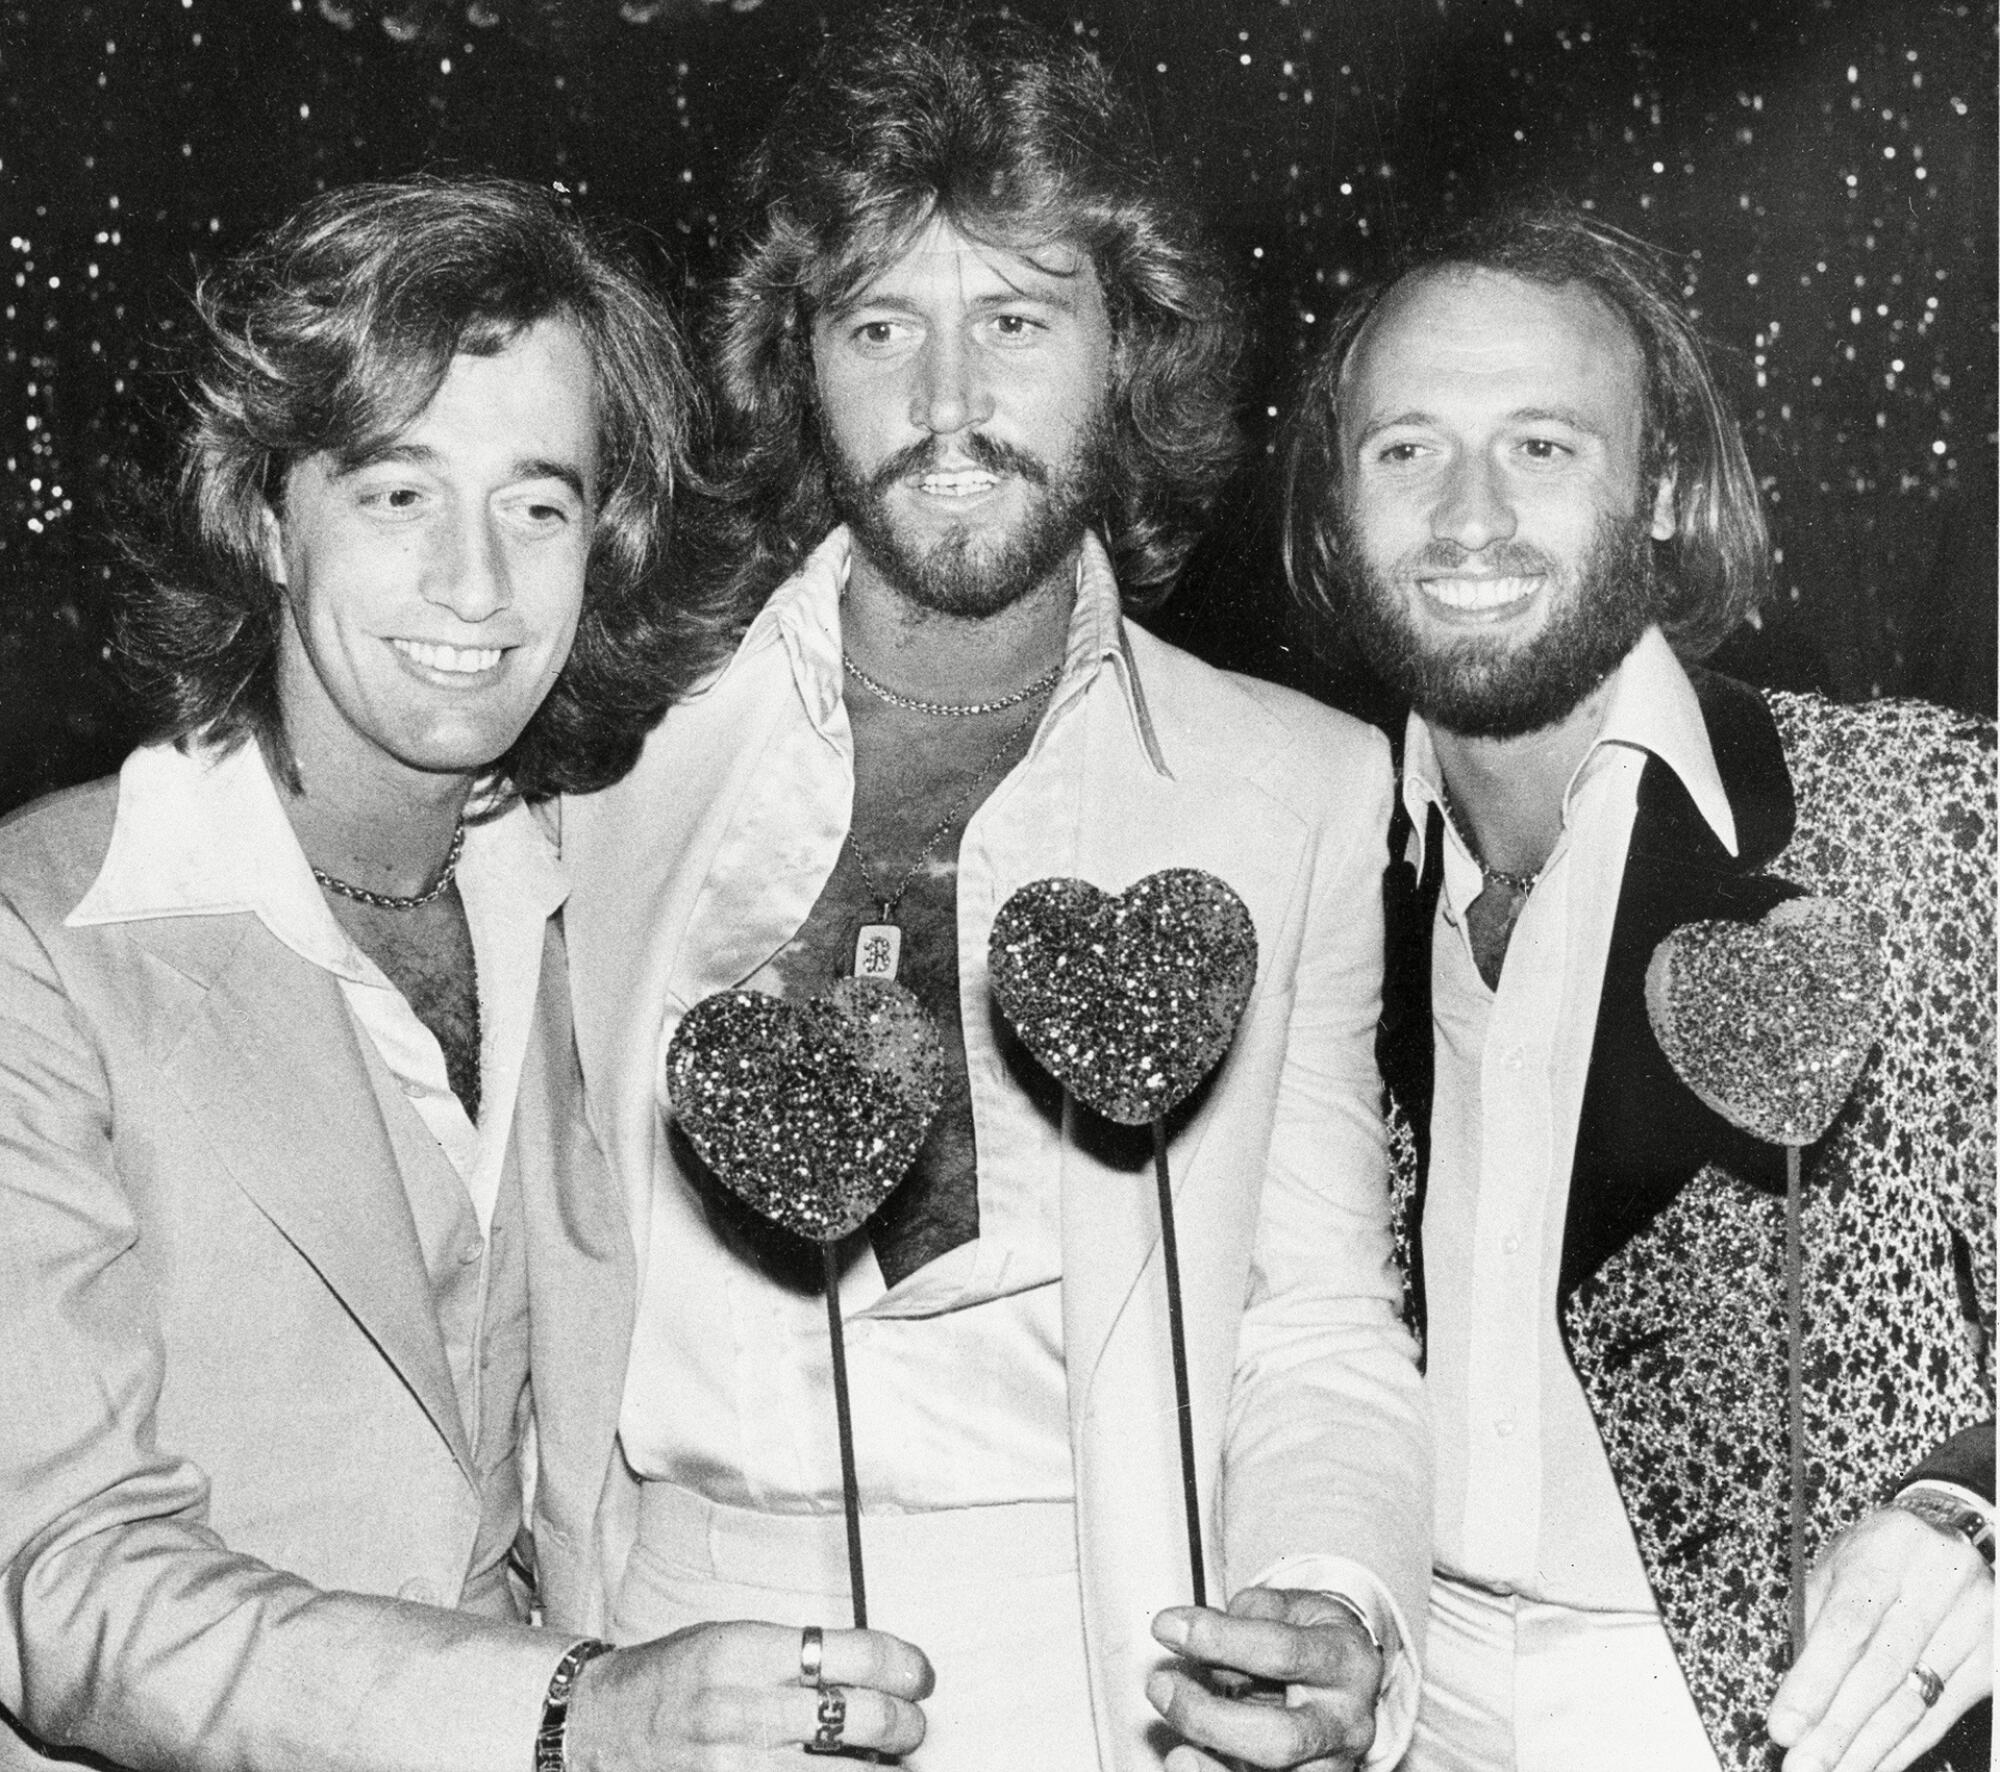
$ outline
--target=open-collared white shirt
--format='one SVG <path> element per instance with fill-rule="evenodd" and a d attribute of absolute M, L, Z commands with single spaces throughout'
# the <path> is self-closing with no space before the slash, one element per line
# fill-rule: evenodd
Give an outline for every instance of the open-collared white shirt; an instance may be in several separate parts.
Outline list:
<path fill-rule="evenodd" d="M 1565 790 L 1562 832 L 1514 928 L 1497 990 L 1484 984 L 1474 960 L 1465 913 L 1484 886 L 1478 865 L 1449 820 L 1432 961 L 1436 1075 L 1423 1236 L 1428 1332 L 1428 1383 L 1437 1435 L 1437 1567 L 1489 1590 L 1593 1610 L 1652 1611 L 1651 1589 L 1584 1395 L 1558 1337 L 1557 1295 L 1572 1162 L 1608 950 L 1645 761 L 1651 755 L 1673 770 L 1719 841 L 1735 854 L 1737 834 L 1692 685 L 1657 628 L 1646 633 L 1611 676 L 1601 729 Z M 1419 863 L 1429 807 L 1441 804 L 1441 772 L 1430 733 L 1414 714 L 1407 729 L 1403 791 Z"/>
<path fill-rule="evenodd" d="M 481 1031 L 481 1118 L 476 1126 L 449 1084 L 442 1048 L 399 991 L 333 918 L 279 799 L 258 746 L 247 741 L 223 754 L 208 746 L 148 745 L 133 751 L 123 766 L 112 838 L 98 877 L 66 922 L 75 928 L 154 918 L 250 913 L 299 957 L 335 977 L 353 1017 L 464 1183 L 483 1236 L 491 1226 L 536 998 L 547 922 L 568 893 L 562 865 L 534 814 L 517 802 L 497 817 L 468 825 L 457 881 L 470 929 L 478 978 Z"/>
<path fill-rule="evenodd" d="M 839 1288 L 851 1390 L 866 1401 L 867 1431 L 856 1436 L 857 1483 L 871 1510 L 911 1512 L 1075 1499 L 1075 1482 L 1061 1316 L 1061 1201 L 1049 1179 L 1061 1126 L 1025 1102 L 982 1003 L 961 1015 L 978 1142 L 979 1235 L 888 1288 L 865 1237 L 856 1239 Z M 712 1235 L 692 1256 L 653 1215 L 655 1243 L 638 1248 L 642 1286 L 621 1422 L 621 1444 L 634 1471 L 733 1507 L 839 1516 L 843 1490 L 835 1438 L 827 1429 L 832 1362 L 819 1290 L 786 1291 Z M 843 700 L 840 606 L 849 566 L 848 534 L 837 529 L 769 600 L 707 694 L 789 693 L 794 703 L 709 870 L 694 935 L 746 981 L 802 927 L 827 868 L 800 862 L 837 854 L 852 815 L 852 737 Z M 1115 574 L 1098 538 L 1086 536 L 1061 674 L 1030 746 L 987 803 L 1018 793 L 1067 804 L 1090 700 L 1115 697 L 1147 768 L 1171 777 L 1123 623 Z M 1255 1583 L 1351 1595 L 1377 1628 L 1393 1617 L 1406 1645 L 1413 1639 L 1384 1583 L 1352 1558 L 1310 1554 L 1261 1570 Z M 1034 855 L 1000 854 L 983 806 L 972 815 L 959 849 L 958 905 L 997 909 L 1000 880 L 1051 873 Z M 1394 1763 L 1414 1721 L 1416 1664 L 1408 1648 L 1391 1663 L 1369 1766 Z M 961 977 L 984 971 L 963 950 L 984 940 L 982 926 L 961 918 Z M 652 1059 L 658 1106 L 665 1113 L 667 1028 Z M 813 883 L 786 896 L 773 893 L 773 877 Z"/>
<path fill-rule="evenodd" d="M 909 1511 L 1074 1499 L 1060 1307 L 1060 1204 L 1037 1143 L 1054 1135 L 1040 1117 L 982 1105 L 1015 1091 L 988 1029 L 965 1017 L 966 1060 L 978 1127 L 979 1234 L 889 1287 L 865 1238 L 853 1238 L 840 1287 L 852 1386 L 870 1399 L 870 1432 L 859 1446 L 861 1486 L 874 1508 Z M 627 1457 L 641 1475 L 678 1481 L 724 1504 L 786 1512 L 839 1511 L 843 1487 L 823 1416 L 832 1381 L 823 1306 L 817 1292 L 787 1293 L 746 1260 L 717 1264 L 726 1314 L 699 1348 L 675 1324 L 676 1265 L 664 1254 L 647 1262 L 621 1430 Z M 779 828 L 837 851 L 850 815 L 847 763 L 853 744 L 843 700 L 840 605 L 850 559 L 844 530 L 822 545 L 760 612 L 722 678 L 765 668 L 763 654 L 780 647 L 796 702 L 802 769 L 767 769 L 711 877 L 721 885 L 711 916 L 716 937 L 736 923 L 732 882 L 755 904 L 766 888 L 765 832 Z M 1062 676 L 1017 773 L 1035 771 L 1058 728 L 1091 693 L 1125 694 L 1149 765 L 1166 770 L 1121 640 L 1118 594 L 1109 563 L 1093 539 L 1082 564 Z M 961 846 L 961 899 L 982 889 L 977 812 Z M 664 1038 L 654 1074 L 667 1113 Z M 688 1368 L 707 1369 L 691 1386 Z"/>

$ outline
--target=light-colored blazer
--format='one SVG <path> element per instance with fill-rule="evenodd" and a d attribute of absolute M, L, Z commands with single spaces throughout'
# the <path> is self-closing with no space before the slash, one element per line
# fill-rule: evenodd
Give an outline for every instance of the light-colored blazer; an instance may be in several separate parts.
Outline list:
<path fill-rule="evenodd" d="M 1164 1658 L 1148 1633 L 1154 1613 L 1189 1596 L 1156 1207 L 1144 1130 L 1121 1143 L 1071 1104 L 1051 1133 L 998 1060 L 1003 1034 L 991 1005 L 984 957 L 992 919 L 1009 892 L 1039 876 L 1077 875 L 1113 892 L 1164 866 L 1207 868 L 1245 898 L 1261 944 L 1257 984 L 1230 1055 L 1170 1144 L 1211 1590 L 1224 1596 L 1292 1557 L 1346 1556 L 1375 1571 L 1411 1621 L 1423 1619 L 1430 1522 L 1428 1425 L 1392 1272 L 1373 1038 L 1379 997 L 1381 838 L 1390 786 L 1386 746 L 1376 734 L 1293 693 L 1218 672 L 1120 621 L 1111 604 L 1072 626 L 1070 669 L 1029 755 L 976 814 L 960 848 L 961 1005 L 979 1148 L 1039 1151 L 1037 1184 L 1060 1192 L 1063 1324 L 1091 1681 L 1105 1767 L 1156 1766 L 1162 1729 L 1143 1694 L 1146 1673 Z M 853 789 L 844 715 L 815 731 L 792 668 L 802 649 L 838 684 L 838 637 L 815 631 L 809 593 L 779 590 L 722 676 L 666 716 L 634 772 L 612 790 L 564 805 L 564 851 L 573 886 L 566 917 L 586 1099 L 626 1196 L 636 1246 L 672 1252 L 660 1285 L 698 1283 L 696 1264 L 719 1259 L 697 1189 L 675 1169 L 656 1098 L 663 1043 L 694 1002 L 740 983 L 795 931 L 835 862 Z M 800 813 L 745 848 L 756 783 L 797 779 Z"/>
<path fill-rule="evenodd" d="M 482 1510 L 481 1474 L 512 1455 L 514 1411 L 489 1407 L 481 1446 L 469 1445 L 371 1063 L 334 979 L 281 945 L 252 914 L 169 917 L 97 927 L 65 927 L 106 854 L 119 784 L 107 780 L 46 801 L 0 827 L 0 1586 L 0 1704 L 37 1736 L 136 1767 L 351 1766 L 357 1772 L 526 1765 L 550 1670 L 565 1644 L 529 1627 L 495 1556 L 517 1517 L 512 1489 Z M 587 1540 L 570 1536 L 603 1487 L 630 1309 L 629 1254 L 576 1101 L 559 942 L 549 941 L 509 1159 L 522 1184 L 533 1374 L 545 1395 L 541 1574 L 554 1593 L 572 1592 Z M 0 1721 L 0 1765 L 41 1764 Z"/>

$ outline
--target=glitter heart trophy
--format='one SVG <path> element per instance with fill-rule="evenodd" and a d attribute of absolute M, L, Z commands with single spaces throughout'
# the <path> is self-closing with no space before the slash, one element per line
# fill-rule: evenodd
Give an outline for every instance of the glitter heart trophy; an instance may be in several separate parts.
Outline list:
<path fill-rule="evenodd" d="M 1015 891 L 996 917 L 989 944 L 989 971 L 999 1006 L 1037 1061 L 1081 1100 L 1110 1120 L 1127 1125 L 1151 1124 L 1194 1603 L 1206 1605 L 1204 1564 L 1165 1117 L 1211 1070 L 1229 1046 L 1255 980 L 1258 954 L 1254 926 L 1240 898 L 1223 881 L 1196 869 L 1173 869 L 1151 874 L 1115 898 L 1078 879 L 1044 879 Z"/>
<path fill-rule="evenodd" d="M 1853 1089 L 1874 1042 L 1884 983 L 1881 955 L 1860 911 L 1840 900 L 1806 897 L 1782 902 L 1757 923 L 1701 922 L 1674 931 L 1657 946 L 1645 976 L 1648 1014 L 1661 1048 L 1691 1092 L 1734 1125 L 1786 1150 L 1787 1185 L 1785 1226 L 1790 1467 L 1791 1630 L 1795 1657 L 1804 1642 L 1805 1445 L 1803 1416 L 1802 1147 L 1823 1137 Z"/>
<path fill-rule="evenodd" d="M 943 1059 L 935 1028 L 909 990 L 886 980 L 844 979 L 820 996 L 797 1004 L 752 991 L 729 991 L 705 999 L 685 1016 L 669 1046 L 665 1071 L 673 1114 L 704 1161 L 733 1193 L 777 1225 L 820 1246 L 833 1375 L 854 1625 L 867 1627 L 858 1495 L 835 1246 L 864 1223 L 896 1187 L 914 1160 L 942 1099 Z"/>

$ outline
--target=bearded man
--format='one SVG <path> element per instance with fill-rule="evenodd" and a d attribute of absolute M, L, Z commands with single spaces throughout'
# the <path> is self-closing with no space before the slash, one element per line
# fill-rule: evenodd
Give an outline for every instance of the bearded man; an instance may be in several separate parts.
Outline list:
<path fill-rule="evenodd" d="M 1288 455 L 1287 556 L 1296 584 L 1411 702 L 1390 874 L 1391 950 L 1382 1065 L 1413 1136 L 1402 1145 L 1408 1237 L 1438 1438 L 1438 1506 L 1426 1689 L 1410 1768 L 1734 1768 L 1907 1766 L 1991 1688 L 1993 1180 L 1993 733 L 1986 723 L 1913 702 L 1854 707 L 1753 690 L 1696 666 L 1753 605 L 1766 576 L 1767 542 L 1751 469 L 1674 281 L 1642 245 L 1569 208 L 1505 213 L 1428 246 L 1346 308 L 1307 382 Z M 1856 905 L 1883 942 L 1885 1031 L 1846 1110 L 1804 1161 L 1806 1635 L 1795 1659 L 1787 1627 L 1789 1504 L 1783 1154 L 1739 1131 L 1681 1084 L 1649 1031 L 1645 978 L 1656 943 L 1684 923 L 1755 919 L 1803 891 Z"/>
<path fill-rule="evenodd" d="M 638 1486 L 635 1548 L 609 1575 L 616 1635 L 637 1638 L 739 1608 L 806 1626 L 845 1619 L 848 1587 L 819 1265 L 747 1220 L 663 1119 L 662 1052 L 692 1005 L 738 985 L 801 1000 L 853 973 L 893 971 L 935 1018 L 949 1059 L 946 1101 L 909 1178 L 839 1256 L 871 1610 L 939 1669 L 916 1769 L 1214 1766 L 1171 1732 L 1262 1765 L 1392 1763 L 1408 1736 L 1428 1504 L 1426 1424 L 1392 1270 L 1373 1030 L 1379 994 L 1379 833 L 1388 813 L 1387 749 L 1360 726 L 1289 693 L 1210 670 L 1125 619 L 1173 580 L 1230 466 L 1236 329 L 1215 263 L 1165 189 L 1141 125 L 1087 53 L 1003 22 L 890 15 L 833 46 L 779 114 L 742 194 L 748 226 L 713 337 L 718 444 L 685 551 L 726 662 L 661 724 L 625 783 L 566 803 L 567 919 L 586 1090 L 631 1207 L 643 1295 L 620 1431 Z M 1259 978 L 1229 1056 L 1169 1129 L 1187 1304 L 1197 1474 L 1215 1587 L 1238 1596 L 1231 1613 L 1190 1607 L 1150 1141 L 1068 1104 L 1005 1027 L 989 995 L 985 956 L 996 911 L 1024 883 L 1077 875 L 1113 893 L 1166 866 L 1208 869 L 1247 902 L 1260 948 Z M 1210 1691 L 1162 1648 L 1287 1685 L 1277 1705 Z"/>

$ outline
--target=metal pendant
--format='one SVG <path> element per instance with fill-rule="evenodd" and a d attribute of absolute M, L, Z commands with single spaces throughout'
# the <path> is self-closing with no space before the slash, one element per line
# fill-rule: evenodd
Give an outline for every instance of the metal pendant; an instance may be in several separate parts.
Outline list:
<path fill-rule="evenodd" d="M 862 924 L 857 935 L 852 969 L 854 977 L 893 980 L 897 977 L 903 931 L 892 921 Z"/>

